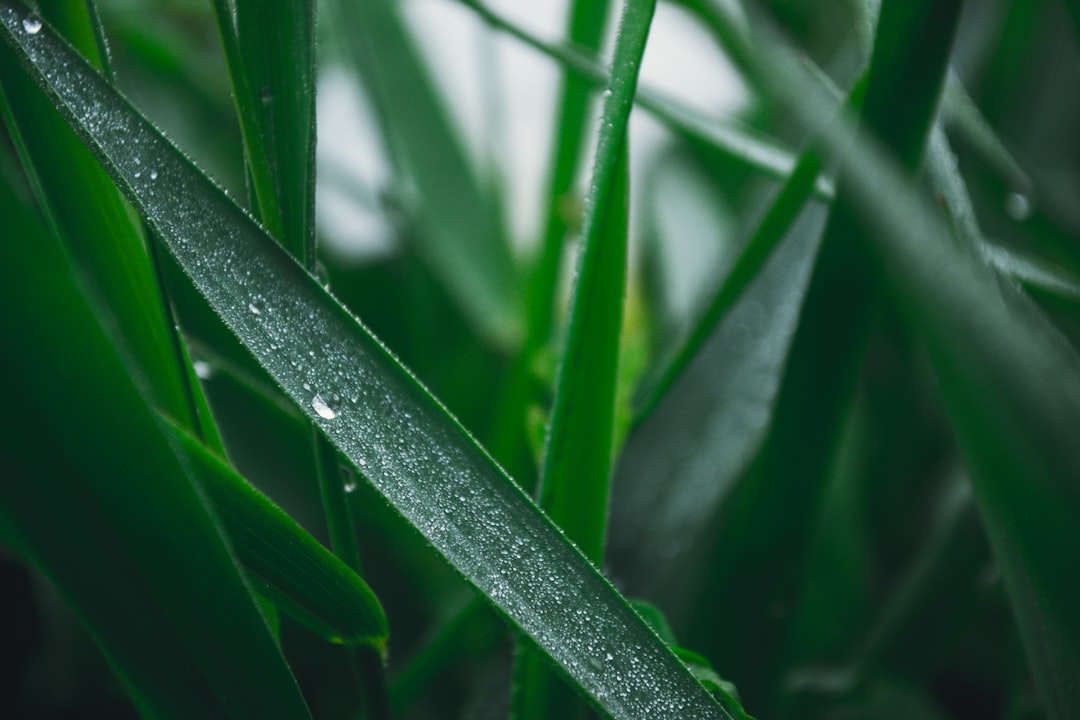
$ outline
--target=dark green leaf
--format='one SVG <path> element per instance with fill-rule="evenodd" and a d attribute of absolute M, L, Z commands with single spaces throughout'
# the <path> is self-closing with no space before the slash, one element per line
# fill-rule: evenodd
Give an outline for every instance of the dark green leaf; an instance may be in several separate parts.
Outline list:
<path fill-rule="evenodd" d="M 31 559 L 50 578 L 88 626 L 142 713 L 161 718 L 224 717 L 304 718 L 309 716 L 301 695 L 220 533 L 127 366 L 89 307 L 64 253 L 4 187 L 0 188 L 0 208 L 12 241 L 0 243 L 2 278 L 0 282 L 0 330 L 5 348 L 19 348 L 6 356 L 8 370 L 20 379 L 6 390 L 4 427 L 26 429 L 18 434 L 6 431 L 0 437 L 13 474 L 0 484 L 0 509 Z M 6 6 L 0 12 L 21 29 L 21 17 Z"/>
<path fill-rule="evenodd" d="M 216 514 L 238 560 L 243 566 L 253 587 L 269 599 L 282 611 L 334 644 L 371 645 L 384 654 L 389 630 L 386 619 L 378 600 L 363 580 L 321 545 L 266 497 L 189 435 L 166 419 L 175 445 L 186 455 L 201 490 Z"/>

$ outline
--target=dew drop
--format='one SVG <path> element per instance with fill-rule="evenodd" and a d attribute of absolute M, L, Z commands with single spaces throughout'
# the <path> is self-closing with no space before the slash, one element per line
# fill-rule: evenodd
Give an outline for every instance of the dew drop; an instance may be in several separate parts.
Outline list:
<path fill-rule="evenodd" d="M 264 84 L 259 91 L 260 99 L 263 105 L 270 105 L 273 101 L 273 95 L 269 86 Z"/>
<path fill-rule="evenodd" d="M 158 172 L 155 170 L 151 170 L 149 176 L 151 181 L 152 180 L 156 180 L 158 177 Z"/>
<path fill-rule="evenodd" d="M 201 360 L 195 360 L 193 363 L 193 368 L 196 375 L 199 379 L 206 380 L 212 378 L 214 373 L 213 368 L 208 362 Z"/>
<path fill-rule="evenodd" d="M 262 312 L 258 306 L 253 303 L 249 303 L 248 307 L 251 312 L 256 315 L 261 315 Z"/>
<path fill-rule="evenodd" d="M 367 461 L 363 458 L 358 459 L 358 463 L 361 467 L 365 467 L 367 465 Z"/>
<path fill-rule="evenodd" d="M 320 417 L 329 420 L 336 418 L 338 414 L 335 410 L 328 405 L 319 394 L 316 394 L 311 401 L 311 405 Z"/>
<path fill-rule="evenodd" d="M 346 493 L 352 493 L 356 491 L 358 487 L 358 483 L 355 475 L 351 468 L 345 466 L 341 466 L 342 474 L 344 478 L 343 488 Z"/>
<path fill-rule="evenodd" d="M 23 29 L 29 34 L 34 35 L 41 31 L 43 25 L 41 19 L 35 14 L 31 14 L 24 18 L 22 22 Z"/>
<path fill-rule="evenodd" d="M 1029 219 L 1033 211 L 1033 204 L 1031 199 L 1028 195 L 1018 192 L 1012 192 L 1006 197 L 1005 204 L 1005 209 L 1008 215 L 1014 220 L 1019 222 Z"/>
<path fill-rule="evenodd" d="M 311 385 L 310 384 L 305 382 L 302 387 L 306 390 L 310 390 L 311 389 Z"/>

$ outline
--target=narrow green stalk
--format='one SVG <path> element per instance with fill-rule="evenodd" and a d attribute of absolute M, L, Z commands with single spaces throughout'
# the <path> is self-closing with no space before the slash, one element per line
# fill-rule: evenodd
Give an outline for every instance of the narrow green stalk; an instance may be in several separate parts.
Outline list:
<path fill-rule="evenodd" d="M 540 254 L 528 278 L 526 302 L 526 330 L 524 344 L 511 362 L 497 408 L 490 448 L 495 456 L 503 460 L 511 475 L 520 481 L 533 476 L 533 464 L 524 457 L 528 451 L 525 420 L 532 397 L 530 382 L 537 355 L 550 339 L 560 263 L 567 235 L 576 232 L 576 220 L 568 209 L 574 206 L 574 185 L 581 163 L 592 83 L 577 73 L 564 73 L 552 146 L 557 149 L 544 202 L 547 210 L 541 235 Z M 567 36 L 570 42 L 593 56 L 599 52 L 611 0 L 579 0 L 572 4 L 567 21 Z"/>
<path fill-rule="evenodd" d="M 616 43 L 612 75 L 604 103 L 582 237 L 583 245 L 570 307 L 567 335 L 558 376 L 537 494 L 540 505 L 595 564 L 602 564 L 607 524 L 609 487 L 614 457 L 618 368 L 625 288 L 629 193 L 628 126 L 640 65 L 656 4 L 655 0 L 630 1 L 624 7 Z M 517 720 L 543 720 L 556 717 L 573 717 L 576 704 L 531 643 L 518 643 L 514 709 Z M 541 279 L 552 284 L 561 240 L 556 237 L 543 251 L 550 254 L 550 276 Z M 550 306 L 532 316 L 537 322 L 550 323 Z M 565 226 L 553 228 L 561 234 Z"/>
<path fill-rule="evenodd" d="M 634 104 L 676 132 L 706 144 L 741 164 L 775 178 L 784 179 L 792 172 L 795 160 L 790 149 L 777 140 L 733 118 L 716 119 L 705 116 L 697 110 L 645 88 L 639 88 L 634 97 Z M 557 44 L 544 41 L 516 23 L 476 0 L 456 0 L 472 10 L 490 26 L 513 37 L 529 47 L 558 63 L 598 88 L 606 85 L 611 72 L 591 57 L 589 52 L 572 43 Z M 834 193 L 830 183 L 820 182 L 814 186 L 814 196 L 820 199 L 831 199 Z"/>

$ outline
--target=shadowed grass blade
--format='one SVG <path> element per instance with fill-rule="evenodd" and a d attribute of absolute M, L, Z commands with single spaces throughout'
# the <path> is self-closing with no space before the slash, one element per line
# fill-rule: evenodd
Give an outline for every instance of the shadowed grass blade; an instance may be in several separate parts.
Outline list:
<path fill-rule="evenodd" d="M 935 209 L 915 192 L 894 161 L 875 141 L 859 133 L 850 145 L 841 127 L 826 138 L 832 153 L 848 152 L 859 161 L 850 163 L 852 201 L 864 222 L 877 230 L 865 236 L 879 261 L 892 299 L 911 322 L 928 349 L 949 414 L 971 472 L 977 504 L 987 526 L 990 543 L 998 559 L 1039 693 L 1053 718 L 1075 718 L 1080 667 L 1080 621 L 1071 609 L 1080 606 L 1080 565 L 1076 554 L 1060 550 L 1080 546 L 1080 455 L 1073 430 L 1080 422 L 1080 359 L 1059 332 L 1025 295 L 952 242 Z M 828 100 L 806 89 L 809 81 L 790 52 L 760 54 L 758 59 L 771 81 L 769 91 L 789 101 L 798 97 L 804 120 L 817 116 Z"/>
<path fill-rule="evenodd" d="M 89 277 L 95 298 L 125 331 L 124 346 L 147 378 L 149 391 L 156 405 L 190 428 L 200 429 L 207 440 L 221 447 L 199 387 L 190 383 L 189 367 L 156 275 L 155 260 L 146 243 L 140 225 L 103 169 L 20 67 L 16 58 L 6 46 L 0 48 L 0 81 L 8 126 L 22 151 L 24 168 L 32 180 L 40 206 L 50 226 Z M 100 55 L 92 20 L 85 3 L 52 3 L 46 3 L 47 18 L 56 18 L 61 30 L 74 40 L 101 70 L 106 59 Z"/>
<path fill-rule="evenodd" d="M 600 710 L 615 717 L 725 717 L 723 710 L 595 569 L 501 471 L 467 433 L 371 335 L 311 277 L 45 25 L 30 33 L 21 24 L 25 15 L 5 0 L 0 7 L 0 33 L 18 52 L 31 75 L 46 88 L 56 106 L 95 153 L 200 290 L 290 398 L 350 460 L 369 482 L 522 633 L 533 639 Z M 136 153 L 151 172 L 134 176 Z"/>
<path fill-rule="evenodd" d="M 793 607 L 802 589 L 813 529 L 844 415 L 853 393 L 865 343 L 880 297 L 879 282 L 861 237 L 869 233 L 844 193 L 848 182 L 842 176 L 781 380 L 771 424 L 761 450 L 743 481 L 734 489 L 718 520 L 717 555 L 710 568 L 707 601 L 698 607 L 699 620 L 717 616 L 731 619 L 714 625 L 718 634 L 712 645 L 717 665 L 736 682 L 751 708 L 776 696 L 782 650 L 790 633 L 790 617 L 773 609 Z M 959 3 L 883 1 L 861 118 L 900 159 L 910 173 L 918 167 L 936 106 L 959 13 Z M 920 37 L 920 53 L 914 58 L 909 51 L 912 37 Z M 744 588 L 740 594 L 724 591 L 736 581 Z M 760 566 L 774 569 L 769 573 L 759 573 Z"/>
<path fill-rule="evenodd" d="M 155 415 L 111 339 L 89 308 L 65 253 L 2 185 L 0 207 L 11 241 L 1 243 L 0 332 L 6 352 L 5 365 L 20 380 L 6 389 L 4 455 L 15 460 L 12 475 L 0 484 L 0 513 L 8 515 L 22 547 L 56 585 L 89 628 L 142 713 L 161 718 L 225 717 L 309 718 L 305 703 L 212 517 L 161 430 Z M 0 10 L 9 19 L 9 7 Z"/>
<path fill-rule="evenodd" d="M 171 430 L 175 446 L 187 456 L 202 492 L 215 512 L 238 560 L 243 566 L 253 587 L 270 600 L 281 610 L 330 642 L 348 645 L 370 645 L 384 655 L 389 631 L 386 618 L 377 599 L 363 580 L 321 545 L 282 510 L 192 437 L 166 419 L 166 426 Z"/>

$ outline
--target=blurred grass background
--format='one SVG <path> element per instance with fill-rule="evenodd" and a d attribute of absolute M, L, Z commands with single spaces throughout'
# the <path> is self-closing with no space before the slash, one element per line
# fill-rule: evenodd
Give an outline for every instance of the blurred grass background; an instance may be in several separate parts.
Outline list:
<path fill-rule="evenodd" d="M 606 571 L 623 593 L 660 606 L 677 638 L 740 688 L 747 711 L 762 718 L 1050 718 L 1038 695 L 926 353 L 896 309 L 875 301 L 861 360 L 851 357 L 850 395 L 838 392 L 822 491 L 811 509 L 776 507 L 804 516 L 806 578 L 795 604 L 763 609 L 791 626 L 784 646 L 727 646 L 727 629 L 742 622 L 716 586 L 732 553 L 721 519 L 728 492 L 767 452 L 781 474 L 802 472 L 787 463 L 789 447 L 765 443 L 827 209 L 809 203 L 769 264 L 720 323 L 715 337 L 664 401 L 648 418 L 622 418 L 626 446 L 615 473 Z M 562 69 L 450 0 L 413 0 L 391 5 L 424 65 L 380 67 L 359 46 L 378 42 L 355 27 L 347 2 L 319 4 L 318 186 L 319 271 L 341 299 L 528 489 L 532 489 L 558 362 L 571 253 L 561 259 L 555 318 L 524 369 L 525 402 L 507 415 L 497 392 L 510 384 L 523 334 L 527 279 L 540 253 Z M 989 140 L 961 121 L 945 123 L 982 230 L 1073 345 L 1080 343 L 1080 204 L 1080 49 L 1077 17 L 1065 3 L 986 0 L 965 3 L 950 60 L 955 76 L 987 123 Z M 638 112 L 631 124 L 630 264 L 622 356 L 624 394 L 670 347 L 679 347 L 719 281 L 729 271 L 779 182 Z M 406 717 L 503 717 L 508 707 L 512 645 L 501 626 L 469 603 L 470 591 L 362 481 L 351 496 L 365 576 L 386 609 L 392 633 L 389 671 Z M 236 197 L 245 197 L 244 155 L 224 61 L 209 4 L 176 0 L 98 2 L 119 86 L 145 114 Z M 307 422 L 290 406 L 172 266 L 168 286 L 232 463 L 314 535 L 327 541 Z M 132 717 L 136 712 L 77 620 L 40 575 L 9 552 L 0 555 L 6 611 L 0 619 L 0 691 L 15 718 Z M 807 140 L 802 124 L 771 102 L 709 32 L 709 2 L 660 3 L 642 71 L 642 87 L 661 90 L 709 116 L 732 117 L 797 148 Z M 843 0 L 752 2 L 843 89 L 851 86 L 868 60 L 871 3 Z M 475 184 L 477 205 L 434 221 L 416 208 L 418 192 L 456 193 L 464 181 L 451 164 L 446 177 L 409 163 L 391 130 L 418 114 L 450 139 Z M 350 717 L 339 650 L 283 619 L 284 651 L 316 717 Z M 490 265 L 491 289 L 456 281 L 438 244 L 483 226 L 495 236 L 464 259 Z M 545 39 L 563 37 L 563 3 L 488 3 Z M 571 191 L 555 199 L 572 232 L 579 220 L 590 164 L 579 159 Z M 28 190 L 8 138 L 0 170 L 11 188 Z M 438 104 L 417 110 L 417 77 L 430 84 Z M 585 138 L 595 138 L 599 93 L 592 93 Z M 508 297 L 504 318 L 485 325 L 486 309 Z M 600 53 L 611 55 L 613 14 Z M 434 137 L 424 123 L 403 133 Z M 814 423 L 813 408 L 797 422 Z"/>

